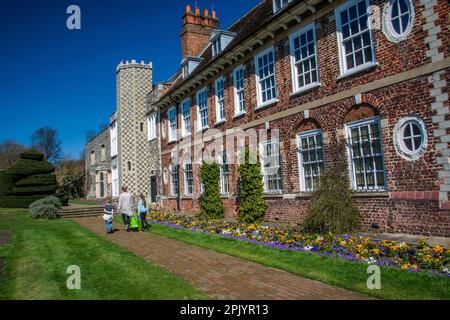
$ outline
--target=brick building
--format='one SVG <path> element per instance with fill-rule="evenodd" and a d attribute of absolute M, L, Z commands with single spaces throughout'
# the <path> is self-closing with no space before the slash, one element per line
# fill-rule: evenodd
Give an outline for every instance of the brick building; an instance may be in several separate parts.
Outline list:
<path fill-rule="evenodd" d="M 448 95 L 450 41 L 448 24 L 450 4 L 443 0 L 384 0 L 310 1 L 265 0 L 225 30 L 221 30 L 215 12 L 201 14 L 197 7 L 193 13 L 188 5 L 183 19 L 181 67 L 155 105 L 160 113 L 160 131 L 162 186 L 161 202 L 166 207 L 188 211 L 197 211 L 201 187 L 198 168 L 202 158 L 213 157 L 221 163 L 221 188 L 227 216 L 237 216 L 238 166 L 234 160 L 244 144 L 251 144 L 260 157 L 264 181 L 268 220 L 302 223 L 320 172 L 337 159 L 336 148 L 338 142 L 346 142 L 350 181 L 366 227 L 383 231 L 450 236 L 450 148 L 450 119 Z"/>

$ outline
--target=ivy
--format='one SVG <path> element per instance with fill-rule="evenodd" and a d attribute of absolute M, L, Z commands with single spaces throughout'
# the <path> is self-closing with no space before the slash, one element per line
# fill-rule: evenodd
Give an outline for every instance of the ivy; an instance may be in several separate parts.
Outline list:
<path fill-rule="evenodd" d="M 211 163 L 203 162 L 200 171 L 201 180 L 204 187 L 204 191 L 200 198 L 200 215 L 208 220 L 223 219 L 224 217 L 224 207 L 221 199 L 220 190 L 220 166 L 216 163 Z"/>
<path fill-rule="evenodd" d="M 246 149 L 243 164 L 240 165 L 239 169 L 240 183 L 239 206 L 239 213 L 238 220 L 243 223 L 253 223 L 262 221 L 267 209 L 263 196 L 264 188 L 260 164 L 256 160 L 256 156 L 251 154 L 248 149 Z"/>

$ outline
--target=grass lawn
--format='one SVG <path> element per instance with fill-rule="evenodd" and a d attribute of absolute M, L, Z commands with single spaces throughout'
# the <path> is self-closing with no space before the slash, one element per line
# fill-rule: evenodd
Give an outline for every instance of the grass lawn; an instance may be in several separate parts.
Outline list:
<path fill-rule="evenodd" d="M 75 223 L 67 220 L 33 220 L 29 218 L 27 210 L 7 209 L 0 209 L 0 230 L 8 230 L 13 232 L 12 240 L 8 243 L 0 246 L 0 258 L 5 264 L 4 270 L 0 274 L 0 300 L 5 299 L 208 299 L 206 295 L 198 291 L 182 280 L 105 240 Z M 66 286 L 67 279 L 70 275 L 66 273 L 67 267 L 75 264 L 81 268 L 81 290 L 69 290 Z"/>
<path fill-rule="evenodd" d="M 368 265 L 352 261 L 329 257 L 319 256 L 313 253 L 292 251 L 269 248 L 262 245 L 249 243 L 233 239 L 229 239 L 214 235 L 207 234 L 165 226 L 153 223 L 151 233 L 220 252 L 252 261 L 268 266 L 284 270 L 300 276 L 321 281 L 326 283 L 383 299 L 450 299 L 450 278 L 439 278 L 425 274 L 413 273 L 387 267 L 381 267 L 381 290 L 369 290 L 366 284 L 369 276 L 366 272 Z"/>

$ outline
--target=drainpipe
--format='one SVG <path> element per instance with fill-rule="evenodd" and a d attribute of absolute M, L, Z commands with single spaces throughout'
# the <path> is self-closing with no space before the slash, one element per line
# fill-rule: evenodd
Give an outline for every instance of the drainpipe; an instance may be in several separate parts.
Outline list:
<path fill-rule="evenodd" d="M 171 94 L 169 94 L 169 96 L 170 100 L 174 103 L 176 111 L 176 163 L 176 170 L 178 178 L 177 191 L 177 200 L 176 198 L 177 204 L 177 211 L 181 211 L 181 202 L 180 181 L 180 175 L 179 154 L 179 129 L 178 131 L 179 126 L 178 119 L 179 103 L 174 99 L 173 98 Z"/>

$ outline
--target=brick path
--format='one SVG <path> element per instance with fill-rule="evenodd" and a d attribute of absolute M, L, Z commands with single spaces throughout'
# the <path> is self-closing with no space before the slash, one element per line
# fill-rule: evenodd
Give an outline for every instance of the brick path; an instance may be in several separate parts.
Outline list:
<path fill-rule="evenodd" d="M 141 232 L 133 233 L 126 233 L 120 224 L 120 230 L 111 235 L 105 235 L 103 221 L 98 217 L 89 217 L 85 218 L 73 218 L 76 222 L 129 251 L 187 281 L 194 287 L 217 299 L 262 300 L 270 299 L 301 300 L 324 299 L 337 299 L 342 300 L 367 299 L 367 297 L 348 290 L 337 288 L 320 282 L 302 278 L 281 270 L 268 267 L 242 259 L 163 237 Z"/>

